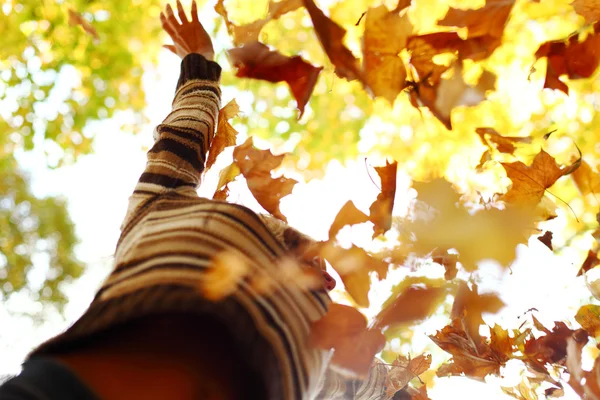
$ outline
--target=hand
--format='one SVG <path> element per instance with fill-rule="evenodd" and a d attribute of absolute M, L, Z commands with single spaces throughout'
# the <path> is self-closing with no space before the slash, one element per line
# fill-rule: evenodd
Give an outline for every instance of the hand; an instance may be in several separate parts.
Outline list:
<path fill-rule="evenodd" d="M 188 21 L 184 10 L 180 0 L 177 0 L 177 6 L 180 23 L 175 16 L 172 8 L 168 3 L 164 12 L 161 12 L 160 17 L 163 29 L 167 32 L 175 44 L 163 46 L 182 58 L 191 53 L 197 53 L 202 55 L 209 60 L 213 60 L 214 56 L 214 51 L 210 37 L 200 22 L 199 23 L 196 1 L 193 1 L 191 9 L 191 21 Z"/>

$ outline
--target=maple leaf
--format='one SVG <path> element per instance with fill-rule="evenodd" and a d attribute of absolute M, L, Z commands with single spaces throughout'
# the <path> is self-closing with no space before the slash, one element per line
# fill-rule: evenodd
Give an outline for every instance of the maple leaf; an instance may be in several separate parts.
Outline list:
<path fill-rule="evenodd" d="M 512 182 L 512 185 L 508 191 L 502 198 L 505 202 L 518 205 L 533 206 L 540 202 L 546 190 L 550 187 L 561 177 L 571 172 L 572 168 L 560 168 L 555 159 L 542 149 L 535 157 L 530 167 L 519 161 L 511 163 L 501 163 Z"/>
<path fill-rule="evenodd" d="M 219 174 L 219 179 L 216 191 L 212 199 L 219 200 L 226 200 L 229 193 L 228 184 L 241 174 L 241 172 L 239 168 L 234 161 L 233 163 L 221 170 Z"/>
<path fill-rule="evenodd" d="M 466 332 L 477 344 L 481 343 L 481 338 L 479 334 L 479 327 L 484 324 L 482 313 L 486 312 L 491 313 L 497 313 L 505 304 L 500 300 L 496 294 L 479 294 L 477 285 L 473 283 L 473 289 L 469 288 L 466 282 L 460 281 L 453 305 L 451 316 L 452 319 L 462 319 Z"/>
<path fill-rule="evenodd" d="M 600 336 L 600 306 L 591 304 L 581 306 L 576 315 L 575 319 L 590 336 L 596 337 Z"/>
<path fill-rule="evenodd" d="M 489 374 L 498 375 L 500 367 L 504 366 L 506 359 L 505 355 L 496 353 L 487 343 L 475 344 L 465 331 L 463 324 L 460 320 L 454 319 L 451 324 L 445 327 L 434 335 L 429 336 L 433 342 L 443 350 L 451 354 L 452 358 L 451 362 L 443 365 L 438 369 L 437 374 L 438 377 L 464 374 L 469 377 L 481 380 Z"/>
<path fill-rule="evenodd" d="M 539 47 L 535 55 L 537 59 L 547 57 L 548 62 L 547 67 L 544 88 L 557 89 L 569 94 L 568 86 L 558 78 L 562 75 L 566 75 L 571 79 L 589 78 L 593 75 L 600 63 L 600 54 L 597 50 L 600 45 L 600 23 L 594 24 L 594 33 L 588 35 L 584 41 L 580 42 L 578 34 L 574 34 L 565 40 L 558 40 L 546 42 Z"/>
<path fill-rule="evenodd" d="M 391 228 L 392 220 L 392 211 L 393 211 L 396 188 L 397 162 L 389 163 L 386 160 L 386 165 L 382 167 L 374 167 L 380 178 L 381 184 L 381 191 L 370 207 L 370 214 L 369 219 L 374 225 L 374 231 L 373 238 L 386 232 Z"/>
<path fill-rule="evenodd" d="M 328 313 L 322 318 L 312 324 L 309 340 L 312 346 L 326 350 L 334 350 L 332 363 L 343 371 L 363 376 L 367 374 L 372 364 L 374 356 L 383 349 L 386 341 L 382 333 L 375 329 L 367 329 L 367 320 L 359 311 L 352 307 L 334 303 L 329 306 Z"/>
<path fill-rule="evenodd" d="M 284 0 L 277 2 L 269 1 L 267 17 L 259 19 L 247 24 L 239 26 L 234 24 L 229 20 L 227 11 L 224 5 L 224 0 L 219 0 L 215 6 L 215 11 L 224 18 L 225 24 L 230 35 L 232 36 L 234 45 L 237 47 L 253 41 L 258 41 L 260 32 L 268 22 L 275 20 L 287 13 L 299 9 L 303 5 L 302 0 Z"/>
<path fill-rule="evenodd" d="M 292 190 L 297 181 L 293 179 L 283 177 L 271 178 L 271 171 L 280 166 L 285 155 L 280 155 L 274 156 L 270 150 L 261 150 L 254 147 L 252 137 L 249 137 L 245 143 L 234 148 L 233 155 L 234 161 L 247 181 L 248 187 L 253 195 L 261 206 L 270 213 L 287 223 L 286 217 L 279 211 L 279 205 L 281 198 L 291 193 Z"/>
<path fill-rule="evenodd" d="M 375 327 L 381 328 L 393 325 L 421 320 L 429 316 L 441 302 L 444 298 L 445 292 L 444 288 L 438 287 L 422 287 L 414 285 L 408 287 L 397 296 L 397 298 L 386 307 L 383 307 L 376 317 Z"/>
<path fill-rule="evenodd" d="M 487 146 L 491 149 L 496 149 L 502 153 L 513 154 L 516 149 L 515 144 L 518 143 L 531 143 L 531 137 L 514 137 L 502 136 L 492 128 L 486 127 L 482 127 L 480 128 L 476 128 L 476 132 L 480 137 L 483 144 Z M 492 142 L 496 146 L 494 147 L 492 146 Z"/>
<path fill-rule="evenodd" d="M 571 337 L 575 337 L 583 341 L 582 337 L 587 337 L 587 333 L 583 330 L 574 331 L 567 327 L 565 323 L 561 322 L 556 322 L 551 332 L 547 328 L 543 328 L 545 335 L 537 338 L 531 337 L 524 343 L 523 352 L 526 364 L 535 369 L 545 372 L 545 364 L 563 363 L 566 356 L 567 339 Z"/>
<path fill-rule="evenodd" d="M 341 78 L 345 78 L 350 81 L 357 79 L 361 80 L 362 74 L 360 70 L 358 61 L 354 56 L 349 49 L 344 46 L 343 41 L 346 31 L 340 26 L 324 15 L 322 11 L 316 6 L 313 0 L 303 0 L 305 7 L 308 11 L 318 38 L 325 52 L 334 66 L 336 75 Z"/>
<path fill-rule="evenodd" d="M 596 194 L 600 193 L 600 175 L 596 172 L 584 161 L 582 161 L 580 167 L 571 174 L 573 178 L 577 187 L 583 196 L 593 193 Z"/>
<path fill-rule="evenodd" d="M 600 20 L 600 2 L 597 0 L 574 0 L 571 4 L 576 12 L 580 15 L 584 17 L 587 24 L 590 24 Z"/>
<path fill-rule="evenodd" d="M 501 38 L 510 13 L 516 0 L 487 0 L 484 7 L 477 9 L 461 10 L 463 9 L 450 8 L 447 14 L 442 20 L 438 21 L 438 25 L 445 26 L 466 27 L 468 30 L 468 38 L 476 37 L 489 36 L 497 38 Z"/>
<path fill-rule="evenodd" d="M 411 104 L 416 107 L 422 105 L 428 108 L 436 118 L 445 125 L 447 129 L 451 130 L 452 128 L 450 117 L 451 111 L 455 108 L 461 106 L 474 106 L 486 99 L 486 92 L 489 90 L 494 90 L 496 77 L 494 74 L 488 71 L 484 71 L 475 87 L 465 82 L 462 75 L 462 65 L 459 63 L 454 66 L 454 72 L 451 78 L 445 79 L 440 79 L 432 84 L 428 83 L 417 85 L 415 90 L 410 91 Z"/>
<path fill-rule="evenodd" d="M 350 249 L 344 249 L 328 243 L 322 247 L 320 255 L 326 259 L 340 276 L 347 292 L 360 307 L 369 307 L 368 294 L 371 282 L 369 272 L 375 271 L 379 279 L 385 279 L 389 268 L 389 264 L 370 255 L 364 250 L 353 245 Z"/>
<path fill-rule="evenodd" d="M 600 261 L 597 256 L 597 252 L 589 249 L 588 254 L 581 267 L 577 275 L 578 276 L 580 276 L 584 274 L 599 264 L 600 264 Z"/>
<path fill-rule="evenodd" d="M 352 201 L 347 201 L 344 205 L 340 210 L 337 215 L 329 230 L 329 239 L 335 239 L 336 235 L 341 229 L 347 225 L 353 225 L 363 223 L 369 221 L 369 217 L 357 208 Z"/>
<path fill-rule="evenodd" d="M 551 250 L 553 250 L 552 241 L 552 237 L 553 235 L 551 231 L 546 231 L 543 235 L 537 238 L 537 239 L 545 245 Z"/>
<path fill-rule="evenodd" d="M 392 366 L 386 378 L 386 394 L 390 399 L 399 391 L 406 387 L 411 380 L 429 369 L 431 365 L 431 355 L 422 354 L 412 359 L 400 356 L 392 363 Z"/>
<path fill-rule="evenodd" d="M 399 93 L 405 88 L 406 70 L 403 62 L 399 55 L 400 51 L 405 48 L 407 38 L 412 32 L 413 28 L 406 13 L 401 17 L 396 11 L 390 12 L 384 4 L 375 8 L 371 8 L 367 11 L 365 21 L 365 29 L 363 39 L 363 69 L 365 84 L 375 97 L 384 97 L 392 104 Z"/>
<path fill-rule="evenodd" d="M 99 36 L 97 30 L 93 27 L 91 23 L 84 18 L 81 14 L 77 12 L 72 9 L 68 9 L 68 19 L 69 25 L 74 26 L 78 25 L 82 27 L 85 32 L 93 37 L 97 41 L 99 40 Z"/>
<path fill-rule="evenodd" d="M 296 100 L 298 109 L 300 112 L 298 118 L 302 116 L 306 105 L 313 91 L 322 67 L 315 67 L 298 56 L 288 57 L 276 51 L 270 49 L 265 45 L 259 42 L 250 42 L 239 48 L 235 48 L 228 51 L 229 58 L 233 66 L 237 68 L 236 76 L 263 80 L 275 83 L 280 82 L 286 82 Z"/>
<path fill-rule="evenodd" d="M 218 117 L 217 130 L 209 149 L 206 165 L 206 170 L 210 169 L 215 162 L 219 154 L 223 151 L 225 147 L 235 145 L 237 132 L 231 125 L 228 120 L 236 116 L 239 112 L 239 107 L 234 98 L 224 107 L 220 111 Z"/>

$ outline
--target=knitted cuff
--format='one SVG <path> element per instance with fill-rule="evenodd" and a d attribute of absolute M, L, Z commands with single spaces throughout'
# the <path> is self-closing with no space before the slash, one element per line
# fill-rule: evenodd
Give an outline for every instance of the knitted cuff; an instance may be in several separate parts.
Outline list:
<path fill-rule="evenodd" d="M 177 85 L 177 89 L 178 89 L 189 80 L 198 79 L 214 81 L 219 81 L 221 73 L 221 67 L 216 62 L 207 60 L 204 56 L 196 53 L 190 53 L 182 59 L 180 76 Z"/>

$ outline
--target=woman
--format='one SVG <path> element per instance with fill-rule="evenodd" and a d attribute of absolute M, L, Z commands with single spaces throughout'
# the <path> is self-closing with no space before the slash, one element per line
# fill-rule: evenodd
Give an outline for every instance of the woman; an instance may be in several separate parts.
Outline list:
<path fill-rule="evenodd" d="M 192 18 L 188 21 L 182 6 L 177 2 L 180 23 L 169 5 L 161 15 L 162 26 L 175 42 L 169 49 L 182 58 L 181 71 L 171 112 L 154 131 L 155 143 L 148 153 L 148 162 L 131 197 L 116 250 L 114 270 L 104 283 L 84 315 L 66 331 L 37 348 L 24 364 L 23 372 L 0 388 L 0 399 L 206 399 L 270 399 L 343 398 L 377 399 L 383 395 L 385 370 L 376 369 L 366 381 L 345 381 L 326 369 L 330 354 L 306 345 L 311 323 L 324 315 L 330 301 L 324 286 L 315 290 L 303 290 L 292 283 L 278 286 L 266 293 L 258 294 L 246 279 L 239 279 L 230 295 L 216 300 L 205 292 L 211 271 L 230 260 L 242 260 L 249 270 L 271 276 L 282 256 L 298 250 L 308 239 L 292 229 L 256 214 L 243 206 L 200 198 L 196 193 L 212 138 L 220 104 L 220 66 L 213 61 L 214 52 L 210 38 L 198 20 L 196 3 L 192 4 Z"/>

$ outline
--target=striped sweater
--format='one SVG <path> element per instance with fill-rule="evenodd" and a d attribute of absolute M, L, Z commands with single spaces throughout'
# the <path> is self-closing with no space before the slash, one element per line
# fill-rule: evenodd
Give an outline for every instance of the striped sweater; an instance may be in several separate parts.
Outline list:
<path fill-rule="evenodd" d="M 259 216 L 244 206 L 200 198 L 197 193 L 219 110 L 221 93 L 218 84 L 221 71 L 219 65 L 197 54 L 190 54 L 182 60 L 181 71 L 171 112 L 154 131 L 155 145 L 148 151 L 146 167 L 131 196 L 116 249 L 114 269 L 103 284 L 84 315 L 64 332 L 40 346 L 32 354 L 49 353 L 80 339 L 126 321 L 154 314 L 169 312 L 185 312 L 211 315 L 224 323 L 244 352 L 243 356 L 263 379 L 270 399 L 383 399 L 385 368 L 376 367 L 365 381 L 347 381 L 326 368 L 331 354 L 306 346 L 310 325 L 325 314 L 330 300 L 325 290 L 302 290 L 292 284 L 281 285 L 267 293 L 258 293 L 246 279 L 240 279 L 231 294 L 219 300 L 207 298 L 201 288 L 206 286 L 207 274 L 216 255 L 226 252 L 243 261 L 250 270 L 272 275 L 285 251 L 285 245 L 272 234 Z"/>

